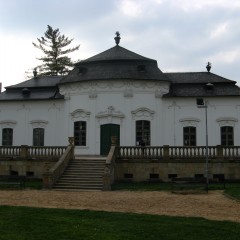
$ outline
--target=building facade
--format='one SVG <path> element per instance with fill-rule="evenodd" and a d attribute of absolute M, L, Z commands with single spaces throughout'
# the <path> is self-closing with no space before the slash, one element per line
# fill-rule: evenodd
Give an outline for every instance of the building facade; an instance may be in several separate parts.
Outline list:
<path fill-rule="evenodd" d="M 212 146 L 220 145 L 227 146 L 240 146 L 240 92 L 236 82 L 222 77 L 208 71 L 204 72 L 164 73 L 158 68 L 157 61 L 137 54 L 122 47 L 117 43 L 114 47 L 76 64 L 73 70 L 66 76 L 44 77 L 35 76 L 31 79 L 13 86 L 6 87 L 6 91 L 0 94 L 0 125 L 1 129 L 0 142 L 2 146 L 16 146 L 20 145 L 39 146 L 65 146 L 69 136 L 75 136 L 75 153 L 85 155 L 108 155 L 111 143 L 111 136 L 117 136 L 119 146 L 135 146 L 144 143 L 145 146 L 204 146 L 206 142 L 206 119 L 205 108 L 198 108 L 196 100 L 203 99 L 203 103 L 207 105 L 208 137 L 208 144 Z"/>

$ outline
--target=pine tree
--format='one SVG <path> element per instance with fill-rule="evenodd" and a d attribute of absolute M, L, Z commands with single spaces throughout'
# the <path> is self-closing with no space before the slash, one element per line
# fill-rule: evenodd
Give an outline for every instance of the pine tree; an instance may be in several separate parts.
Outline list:
<path fill-rule="evenodd" d="M 38 71 L 38 75 L 43 76 L 50 76 L 65 75 L 70 71 L 74 64 L 71 59 L 66 55 L 68 54 L 77 50 L 78 50 L 80 45 L 70 48 L 64 49 L 72 43 L 73 39 L 69 39 L 60 33 L 59 29 L 54 29 L 48 25 L 47 30 L 44 34 L 45 37 L 37 38 L 38 42 L 37 44 L 33 42 L 34 47 L 40 49 L 44 54 L 44 56 L 37 59 L 42 61 L 42 64 L 37 67 Z"/>

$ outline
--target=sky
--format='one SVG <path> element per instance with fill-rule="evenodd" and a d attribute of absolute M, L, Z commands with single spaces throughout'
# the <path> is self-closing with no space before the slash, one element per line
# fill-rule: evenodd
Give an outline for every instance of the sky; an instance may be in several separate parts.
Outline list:
<path fill-rule="evenodd" d="M 199 72 L 206 71 L 207 62 L 211 62 L 212 66 L 211 72 L 237 82 L 240 87 L 240 0 L 86 0 L 0 0 L 0 82 L 2 82 L 3 88 L 27 80 L 26 71 L 30 71 L 41 62 L 35 58 L 43 56 L 40 50 L 33 47 L 32 42 L 37 42 L 37 38 L 43 37 L 48 25 L 52 26 L 54 29 L 59 28 L 60 32 L 69 38 L 73 38 L 72 47 L 80 44 L 79 50 L 69 55 L 74 61 L 83 60 L 115 46 L 114 38 L 116 30 L 120 32 L 121 36 L 120 46 L 146 57 L 158 60 L 158 66 L 162 72 Z"/>

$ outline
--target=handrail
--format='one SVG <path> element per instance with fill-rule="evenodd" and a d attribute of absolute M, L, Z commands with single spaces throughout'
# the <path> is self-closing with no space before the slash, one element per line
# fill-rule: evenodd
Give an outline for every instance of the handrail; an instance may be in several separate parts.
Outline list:
<path fill-rule="evenodd" d="M 114 172 L 115 156 L 115 152 L 116 146 L 114 145 L 112 145 L 110 149 L 109 153 L 107 157 L 104 170 L 103 181 L 103 190 L 105 191 L 109 191 L 111 190 L 111 186 L 114 181 Z"/>
<path fill-rule="evenodd" d="M 74 152 L 74 147 L 73 145 L 69 145 L 64 153 L 55 164 L 55 165 L 50 168 L 47 172 L 43 174 L 43 184 L 44 188 L 52 188 L 53 186 L 63 173 L 68 165 L 70 160 L 73 158 Z"/>

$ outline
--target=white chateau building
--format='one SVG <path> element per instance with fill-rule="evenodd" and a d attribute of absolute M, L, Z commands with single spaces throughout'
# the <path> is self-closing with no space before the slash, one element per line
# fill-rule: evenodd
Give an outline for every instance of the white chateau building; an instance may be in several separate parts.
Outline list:
<path fill-rule="evenodd" d="M 111 136 L 118 136 L 119 146 L 136 146 L 143 140 L 146 146 L 202 146 L 206 145 L 205 122 L 205 108 L 197 108 L 196 99 L 201 98 L 208 107 L 208 142 L 209 146 L 223 145 L 240 146 L 240 92 L 236 82 L 217 75 L 209 71 L 203 72 L 163 73 L 159 68 L 156 60 L 141 56 L 118 45 L 118 41 L 116 46 L 76 64 L 74 69 L 66 76 L 45 77 L 41 78 L 36 75 L 31 79 L 12 86 L 6 87 L 6 91 L 0 94 L 0 125 L 1 129 L 0 142 L 2 146 L 17 146 L 21 145 L 38 146 L 66 146 L 68 137 L 75 136 L 75 153 L 85 155 L 107 155 L 109 151 L 111 142 Z M 120 41 L 120 36 L 115 38 Z"/>

